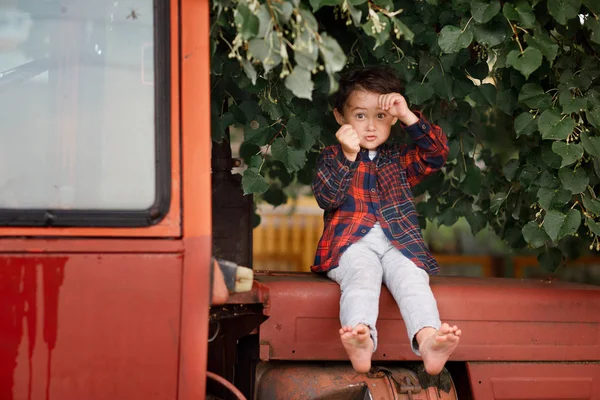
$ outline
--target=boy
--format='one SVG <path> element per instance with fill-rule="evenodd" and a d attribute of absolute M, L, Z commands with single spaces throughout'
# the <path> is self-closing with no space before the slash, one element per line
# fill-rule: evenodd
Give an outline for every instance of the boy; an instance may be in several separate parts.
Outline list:
<path fill-rule="evenodd" d="M 340 127 L 336 134 L 339 144 L 325 148 L 321 154 L 312 187 L 319 206 L 325 210 L 325 228 L 317 249 L 313 271 L 323 273 L 339 284 L 341 289 L 340 310 L 340 338 L 356 372 L 369 372 L 371 364 L 371 357 L 377 346 L 376 324 L 381 283 L 385 283 L 399 306 L 414 353 L 422 356 L 426 371 L 433 376 L 439 374 L 458 343 L 461 332 L 457 327 L 441 323 L 436 302 L 430 289 L 428 274 L 439 273 L 439 267 L 423 242 L 410 188 L 444 165 L 448 154 L 447 138 L 438 126 L 428 123 L 422 116 L 411 111 L 401 94 L 401 84 L 393 72 L 385 68 L 371 67 L 352 71 L 342 77 L 334 106 L 334 116 Z M 409 146 L 386 143 L 392 127 L 399 120 L 415 143 Z"/>

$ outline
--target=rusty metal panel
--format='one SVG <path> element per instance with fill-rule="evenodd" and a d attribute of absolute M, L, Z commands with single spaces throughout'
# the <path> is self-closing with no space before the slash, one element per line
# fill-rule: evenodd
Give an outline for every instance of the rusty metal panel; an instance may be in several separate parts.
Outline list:
<path fill-rule="evenodd" d="M 461 326 L 463 333 L 460 344 L 450 360 L 463 361 L 600 361 L 600 287 L 559 282 L 490 278 L 433 277 L 431 281 L 432 289 L 437 300 L 442 320 Z M 261 359 L 296 360 L 346 360 L 347 356 L 339 340 L 339 286 L 332 281 L 314 274 L 293 274 L 256 274 L 264 297 L 265 313 L 270 317 L 260 327 Z M 418 359 L 410 349 L 405 328 L 397 307 L 389 292 L 385 288 L 381 295 L 378 325 L 380 343 L 373 359 L 377 361 L 390 360 L 397 361 Z"/>
<path fill-rule="evenodd" d="M 417 373 L 409 369 L 387 366 L 385 368 L 373 369 L 367 374 L 358 374 L 348 364 L 290 363 L 261 363 L 257 368 L 256 396 L 254 400 L 271 400 L 275 399 L 298 400 L 398 400 L 452 400 L 457 399 L 456 390 L 449 373 L 444 370 L 443 381 L 438 388 L 419 381 Z"/>
<path fill-rule="evenodd" d="M 82 254 L 57 253 L 50 255 L 0 254 L 0 400 L 22 400 L 171 399 L 177 398 L 178 355 L 180 331 L 181 274 L 182 256 L 178 254 Z"/>
<path fill-rule="evenodd" d="M 467 363 L 474 400 L 534 400 L 562 400 L 567 399 L 588 400 L 595 400 L 600 398 L 600 363 Z"/>

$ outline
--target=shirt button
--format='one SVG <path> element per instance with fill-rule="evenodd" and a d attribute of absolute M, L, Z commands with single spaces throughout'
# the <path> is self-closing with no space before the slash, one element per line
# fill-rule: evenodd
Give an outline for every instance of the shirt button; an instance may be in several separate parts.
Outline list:
<path fill-rule="evenodd" d="M 370 191 L 374 193 L 376 192 L 376 189 L 375 188 L 371 188 Z"/>
<path fill-rule="evenodd" d="M 426 130 L 424 129 L 426 129 L 426 125 L 422 125 L 422 129 Z"/>
<path fill-rule="evenodd" d="M 366 229 L 361 229 L 361 233 L 365 234 L 367 232 Z"/>

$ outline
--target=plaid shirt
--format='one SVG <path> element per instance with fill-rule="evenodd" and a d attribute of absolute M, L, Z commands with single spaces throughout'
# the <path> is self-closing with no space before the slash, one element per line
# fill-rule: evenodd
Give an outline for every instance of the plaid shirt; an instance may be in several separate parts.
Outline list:
<path fill-rule="evenodd" d="M 386 143 L 379 147 L 377 157 L 372 161 L 368 158 L 368 150 L 362 149 L 354 162 L 349 161 L 344 155 L 340 144 L 332 145 L 324 149 L 318 162 L 317 172 L 312 185 L 313 192 L 320 207 L 324 210 L 325 227 L 317 249 L 314 264 L 311 268 L 314 272 L 325 272 L 337 267 L 342 253 L 351 245 L 367 234 L 378 221 L 391 243 L 418 266 L 431 274 L 437 274 L 440 268 L 423 241 L 414 204 L 411 188 L 428 175 L 440 169 L 445 163 L 448 153 L 447 137 L 439 127 L 428 122 L 418 114 L 420 118 L 419 122 L 404 128 L 415 144 L 390 145 Z"/>

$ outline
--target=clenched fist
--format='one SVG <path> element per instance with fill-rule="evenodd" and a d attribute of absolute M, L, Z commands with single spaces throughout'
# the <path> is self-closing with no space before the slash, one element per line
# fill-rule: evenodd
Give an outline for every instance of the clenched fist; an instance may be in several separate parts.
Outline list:
<path fill-rule="evenodd" d="M 404 125 L 411 125 L 418 122 L 419 118 L 410 110 L 404 97 L 398 93 L 389 93 L 378 96 L 378 106 L 382 109 L 386 111 L 392 116 L 399 119 Z"/>
<path fill-rule="evenodd" d="M 349 124 L 345 124 L 340 127 L 335 136 L 342 146 L 342 150 L 347 159 L 351 161 L 355 161 L 358 153 L 360 152 L 360 140 L 358 135 L 354 128 Z"/>

